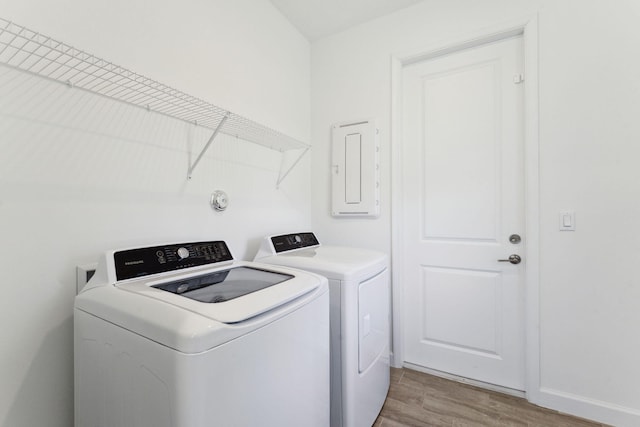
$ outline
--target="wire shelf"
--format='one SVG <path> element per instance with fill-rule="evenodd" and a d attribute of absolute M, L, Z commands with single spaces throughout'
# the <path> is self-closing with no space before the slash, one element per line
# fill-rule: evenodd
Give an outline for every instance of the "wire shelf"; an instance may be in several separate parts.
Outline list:
<path fill-rule="evenodd" d="M 0 62 L 10 67 L 56 81 L 119 101 L 192 123 L 279 151 L 302 149 L 308 150 L 309 145 L 251 120 L 230 112 L 215 105 L 124 68 L 24 27 L 0 18 Z"/>

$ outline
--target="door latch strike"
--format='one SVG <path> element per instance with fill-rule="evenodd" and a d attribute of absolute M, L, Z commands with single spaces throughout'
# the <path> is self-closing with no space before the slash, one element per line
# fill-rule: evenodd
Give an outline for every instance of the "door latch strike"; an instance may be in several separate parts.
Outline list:
<path fill-rule="evenodd" d="M 513 83 L 515 84 L 519 84 L 523 82 L 524 80 L 524 75 L 520 73 L 519 74 L 515 74 L 513 77 Z"/>

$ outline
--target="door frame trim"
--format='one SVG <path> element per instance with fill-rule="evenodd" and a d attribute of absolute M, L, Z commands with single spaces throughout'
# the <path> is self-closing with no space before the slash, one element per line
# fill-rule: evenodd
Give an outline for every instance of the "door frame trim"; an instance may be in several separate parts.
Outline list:
<path fill-rule="evenodd" d="M 524 91 L 524 162 L 526 260 L 525 277 L 525 314 L 524 318 L 525 340 L 525 392 L 527 400 L 535 404 L 540 398 L 540 348 L 539 325 L 539 123 L 538 32 L 538 14 L 532 16 L 498 25 L 459 38 L 442 40 L 420 50 L 391 56 L 391 224 L 392 306 L 392 367 L 402 367 L 404 359 L 403 336 L 403 279 L 401 261 L 404 257 L 401 227 L 401 216 L 404 200 L 401 182 L 402 160 L 401 155 L 402 133 L 402 77 L 404 67 L 415 63 L 473 47 L 519 35 L 523 37 L 525 86 Z"/>

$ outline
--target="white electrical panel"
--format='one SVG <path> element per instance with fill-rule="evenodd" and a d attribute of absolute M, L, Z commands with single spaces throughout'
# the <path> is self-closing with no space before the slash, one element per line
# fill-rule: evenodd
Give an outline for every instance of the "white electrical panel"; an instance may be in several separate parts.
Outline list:
<path fill-rule="evenodd" d="M 373 120 L 362 120 L 335 124 L 332 129 L 332 215 L 338 217 L 378 217 L 380 208 L 379 193 L 379 152 L 378 131 Z"/>

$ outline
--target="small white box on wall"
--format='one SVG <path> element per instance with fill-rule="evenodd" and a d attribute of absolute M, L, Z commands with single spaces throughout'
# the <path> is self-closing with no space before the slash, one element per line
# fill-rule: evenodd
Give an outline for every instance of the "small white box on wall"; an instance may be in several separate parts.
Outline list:
<path fill-rule="evenodd" d="M 379 191 L 379 151 L 378 130 L 373 119 L 336 123 L 332 128 L 332 205 L 331 210 L 334 217 L 378 217 L 380 208 Z"/>

